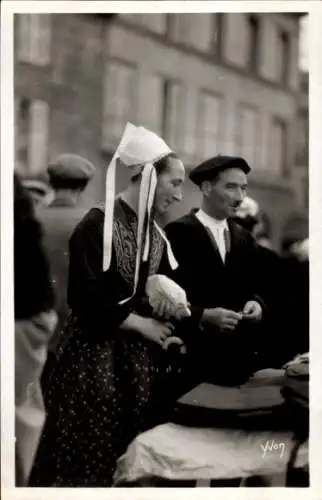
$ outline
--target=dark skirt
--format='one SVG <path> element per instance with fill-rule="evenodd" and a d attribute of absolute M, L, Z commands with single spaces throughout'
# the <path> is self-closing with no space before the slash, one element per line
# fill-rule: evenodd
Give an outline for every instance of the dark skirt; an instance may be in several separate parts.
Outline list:
<path fill-rule="evenodd" d="M 163 390 L 169 381 L 164 378 L 164 353 L 161 347 L 132 332 L 117 331 L 112 339 L 101 341 L 91 341 L 81 329 L 76 318 L 70 320 L 58 350 L 58 358 L 52 373 L 45 399 L 47 418 L 28 486 L 51 487 L 76 487 L 80 486 L 95 487 L 111 486 L 117 460 L 125 451 L 130 442 L 140 433 L 166 420 L 166 411 L 175 395 Z"/>

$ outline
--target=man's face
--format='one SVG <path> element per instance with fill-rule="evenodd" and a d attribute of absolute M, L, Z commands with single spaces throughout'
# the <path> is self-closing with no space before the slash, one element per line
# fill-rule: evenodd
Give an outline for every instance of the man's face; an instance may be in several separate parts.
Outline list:
<path fill-rule="evenodd" d="M 154 206 L 158 214 L 161 215 L 176 201 L 181 201 L 182 197 L 182 188 L 185 178 L 185 171 L 183 163 L 179 160 L 174 158 L 169 158 L 168 162 L 168 166 L 165 171 L 161 173 L 158 177 Z"/>
<path fill-rule="evenodd" d="M 207 181 L 203 183 L 202 190 L 208 206 L 211 211 L 213 216 L 219 219 L 224 219 L 230 217 L 235 217 L 237 209 L 246 195 L 247 181 L 247 175 L 241 170 L 232 168 L 222 171 L 214 181 Z"/>

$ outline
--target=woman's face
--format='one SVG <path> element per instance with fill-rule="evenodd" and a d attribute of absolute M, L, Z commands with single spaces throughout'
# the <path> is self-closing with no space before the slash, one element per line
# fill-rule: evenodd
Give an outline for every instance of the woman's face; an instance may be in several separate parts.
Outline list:
<path fill-rule="evenodd" d="M 167 168 L 158 176 L 158 181 L 156 191 L 154 207 L 157 213 L 161 215 L 175 202 L 181 201 L 182 197 L 182 188 L 185 178 L 185 169 L 183 164 L 178 158 L 168 158 L 167 162 L 168 164 Z"/>

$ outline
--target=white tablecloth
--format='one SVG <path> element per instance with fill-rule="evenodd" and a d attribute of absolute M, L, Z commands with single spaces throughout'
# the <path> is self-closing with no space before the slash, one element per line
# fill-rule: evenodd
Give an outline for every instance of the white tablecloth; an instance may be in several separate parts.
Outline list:
<path fill-rule="evenodd" d="M 119 459 L 115 477 L 115 484 L 142 480 L 151 477 L 157 477 L 172 480 L 229 479 L 239 477 L 243 478 L 255 475 L 272 475 L 277 474 L 286 469 L 293 443 L 290 432 L 257 431 L 253 432 L 231 429 L 190 428 L 169 423 L 154 428 L 138 436 L 130 445 L 126 453 Z M 306 442 L 300 449 L 297 459 L 296 467 L 305 467 L 308 462 L 308 446 Z"/>

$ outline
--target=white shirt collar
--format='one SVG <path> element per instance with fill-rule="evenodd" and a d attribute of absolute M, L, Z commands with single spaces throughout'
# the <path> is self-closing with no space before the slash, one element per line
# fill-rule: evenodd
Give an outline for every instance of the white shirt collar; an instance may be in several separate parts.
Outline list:
<path fill-rule="evenodd" d="M 227 219 L 219 220 L 214 218 L 206 213 L 201 209 L 199 209 L 196 213 L 195 215 L 204 226 L 215 229 L 229 229 L 228 226 Z"/>

